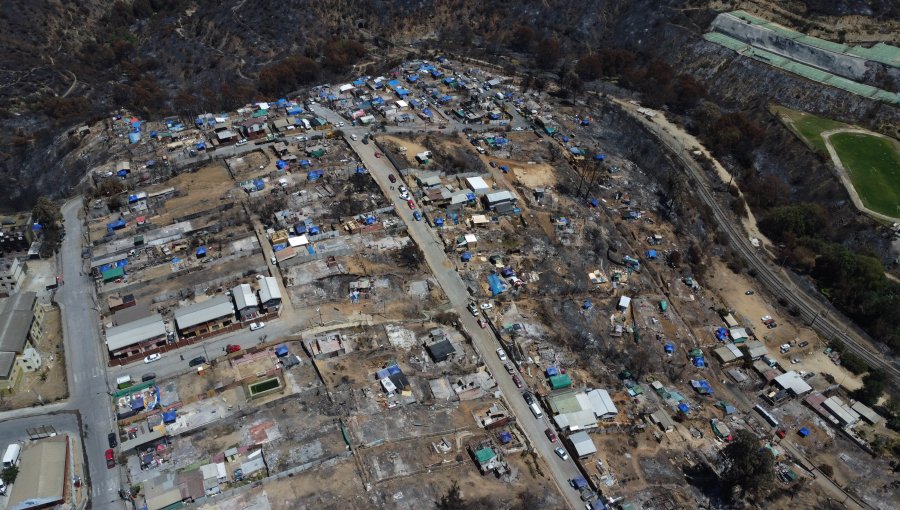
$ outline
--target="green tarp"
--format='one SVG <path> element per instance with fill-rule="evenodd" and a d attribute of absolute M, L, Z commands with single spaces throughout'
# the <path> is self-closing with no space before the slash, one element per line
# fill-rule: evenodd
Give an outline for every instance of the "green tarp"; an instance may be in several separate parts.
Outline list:
<path fill-rule="evenodd" d="M 125 272 L 123 267 L 115 267 L 117 268 L 112 268 L 102 272 L 103 282 L 109 282 L 115 280 L 124 276 Z"/>
<path fill-rule="evenodd" d="M 549 379 L 550 385 L 553 390 L 558 389 L 567 388 L 571 386 L 571 380 L 568 374 L 562 374 L 558 375 L 552 376 Z"/>

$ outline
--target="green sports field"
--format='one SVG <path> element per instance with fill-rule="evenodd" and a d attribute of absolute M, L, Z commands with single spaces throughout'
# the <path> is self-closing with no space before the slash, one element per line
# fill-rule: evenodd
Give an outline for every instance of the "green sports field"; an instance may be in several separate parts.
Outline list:
<path fill-rule="evenodd" d="M 786 126 L 802 139 L 816 152 L 828 158 L 828 153 L 824 141 L 820 135 L 822 132 L 835 129 L 853 127 L 847 124 L 807 113 L 786 108 L 780 106 L 772 105 L 769 109 L 788 125 Z"/>
<path fill-rule="evenodd" d="M 900 155 L 894 142 L 889 139 L 857 133 L 837 133 L 830 136 L 831 143 L 848 173 L 853 185 L 865 206 L 870 210 L 893 217 L 900 217 Z"/>

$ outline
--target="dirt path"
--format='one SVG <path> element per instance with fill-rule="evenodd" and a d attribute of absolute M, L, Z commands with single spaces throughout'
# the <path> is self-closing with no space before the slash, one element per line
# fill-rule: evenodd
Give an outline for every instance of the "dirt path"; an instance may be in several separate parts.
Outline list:
<path fill-rule="evenodd" d="M 863 134 L 887 139 L 897 145 L 896 141 L 882 134 L 861 129 L 849 128 L 840 128 L 826 131 L 820 133 L 830 157 L 838 173 L 838 175 L 843 185 L 848 192 L 856 208 L 862 212 L 877 219 L 890 222 L 900 221 L 900 217 L 893 217 L 876 212 L 866 208 L 853 185 L 848 172 L 843 165 L 830 139 L 832 135 L 842 133 L 848 133 Z"/>

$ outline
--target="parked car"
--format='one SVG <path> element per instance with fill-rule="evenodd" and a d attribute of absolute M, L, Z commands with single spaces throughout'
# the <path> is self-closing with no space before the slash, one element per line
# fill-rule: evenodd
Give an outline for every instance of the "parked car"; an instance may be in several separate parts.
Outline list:
<path fill-rule="evenodd" d="M 355 141 L 356 140 L 358 139 L 358 136 L 355 134 L 351 134 L 351 139 Z"/>
<path fill-rule="evenodd" d="M 569 456 L 567 452 L 561 447 L 554 448 L 554 452 L 563 460 L 568 460 Z"/>
<path fill-rule="evenodd" d="M 494 161 L 490 161 L 489 163 L 490 167 L 495 168 L 496 168 L 496 163 Z"/>
<path fill-rule="evenodd" d="M 791 364 L 799 364 L 800 362 L 800 361 L 797 357 L 791 359 Z"/>
<path fill-rule="evenodd" d="M 480 305 L 481 307 L 481 309 L 485 310 L 493 308 L 493 304 L 489 302 L 485 302 Z"/>
<path fill-rule="evenodd" d="M 417 207 L 412 199 L 408 199 L 407 202 L 408 207 L 411 209 L 415 209 Z"/>
<path fill-rule="evenodd" d="M 763 323 L 767 323 L 773 320 L 771 316 L 767 315 L 766 315 L 760 318 Z"/>
<path fill-rule="evenodd" d="M 749 290 L 745 292 L 745 295 L 754 295 L 754 291 L 750 290 Z"/>
<path fill-rule="evenodd" d="M 198 366 L 204 364 L 206 361 L 205 357 L 201 356 L 199 356 L 189 361 L 189 366 L 192 367 Z"/>
<path fill-rule="evenodd" d="M 417 221 L 421 221 L 422 217 L 419 211 L 417 209 L 413 214 L 413 218 Z"/>
<path fill-rule="evenodd" d="M 809 343 L 808 341 L 802 341 L 801 343 L 800 341 L 799 347 L 802 348 L 806 347 L 810 344 Z"/>
<path fill-rule="evenodd" d="M 505 352 L 502 348 L 498 348 L 496 351 L 498 356 L 500 360 L 504 362 L 508 360 L 508 358 Z"/>
<path fill-rule="evenodd" d="M 160 359 L 161 355 L 158 353 L 154 353 L 147 356 L 143 360 L 145 364 L 154 362 Z"/>
<path fill-rule="evenodd" d="M 530 405 L 534 403 L 534 397 L 531 393 L 527 391 L 523 393 L 523 398 L 529 406 Z"/>
<path fill-rule="evenodd" d="M 237 352 L 241 350 L 241 346 L 236 344 L 228 344 L 225 349 L 228 354 Z"/>
<path fill-rule="evenodd" d="M 377 158 L 381 158 L 382 156 L 383 155 L 379 152 L 375 152 L 374 155 Z"/>
<path fill-rule="evenodd" d="M 550 442 L 555 443 L 558 439 L 556 433 L 555 435 L 554 431 L 549 428 L 548 428 L 546 429 L 545 430 L 545 434 L 550 441 Z"/>
<path fill-rule="evenodd" d="M 513 383 L 517 386 L 516 387 L 520 389 L 523 388 L 523 384 L 521 380 L 518 376 L 519 375 L 513 375 L 512 378 Z"/>
<path fill-rule="evenodd" d="M 113 449 L 108 449 L 105 453 L 105 458 L 108 469 L 112 469 L 116 465 L 115 454 Z"/>
<path fill-rule="evenodd" d="M 477 306 L 473 303 L 468 304 L 468 309 L 473 316 L 477 316 L 479 312 Z"/>
<path fill-rule="evenodd" d="M 151 372 L 152 373 L 147 373 L 142 376 L 141 381 L 143 382 L 147 382 L 156 379 L 156 374 Z"/>
<path fill-rule="evenodd" d="M 257 323 L 255 323 L 257 322 L 251 323 L 250 328 L 249 326 L 250 331 L 255 331 L 264 328 L 266 325 L 266 323 L 262 322 Z"/>
<path fill-rule="evenodd" d="M 247 139 L 243 139 L 242 137 L 236 144 L 236 146 L 240 146 L 244 145 L 248 143 Z"/>
<path fill-rule="evenodd" d="M 785 353 L 789 352 L 791 348 L 790 344 L 782 344 L 780 347 L 780 351 L 783 353 Z"/>
<path fill-rule="evenodd" d="M 389 173 L 388 178 L 391 183 L 396 183 L 397 181 L 397 180 L 394 174 L 390 174 Z"/>
<path fill-rule="evenodd" d="M 483 329 L 487 328 L 487 324 L 485 320 L 481 318 L 479 318 L 478 321 L 479 326 Z"/>
<path fill-rule="evenodd" d="M 504 365 L 504 366 L 506 370 L 509 374 L 513 374 L 515 372 L 515 368 L 512 363 L 508 362 L 507 361 Z"/>
<path fill-rule="evenodd" d="M 108 434 L 108 443 L 110 448 L 115 448 L 118 444 L 118 437 L 116 433 L 112 432 Z"/>
<path fill-rule="evenodd" d="M 274 256 L 273 255 L 270 259 L 270 263 L 273 265 L 277 265 L 277 258 Z"/>

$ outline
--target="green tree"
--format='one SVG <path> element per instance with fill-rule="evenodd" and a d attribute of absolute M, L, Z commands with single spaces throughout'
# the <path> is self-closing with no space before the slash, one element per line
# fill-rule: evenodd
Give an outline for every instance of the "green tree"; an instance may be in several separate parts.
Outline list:
<path fill-rule="evenodd" d="M 726 494 L 744 493 L 755 495 L 762 495 L 770 488 L 774 480 L 774 460 L 770 451 L 762 447 L 758 438 L 751 431 L 744 429 L 735 431 L 733 441 L 726 446 L 722 453 L 725 465 L 722 475 L 722 481 L 726 489 Z"/>
<path fill-rule="evenodd" d="M 0 473 L 0 477 L 7 486 L 14 483 L 19 473 L 19 468 L 16 466 L 10 466 L 3 469 Z"/>
<path fill-rule="evenodd" d="M 880 370 L 872 369 L 863 379 L 863 386 L 851 393 L 852 398 L 860 401 L 869 406 L 873 406 L 877 404 L 887 385 L 888 381 L 886 375 Z"/>

